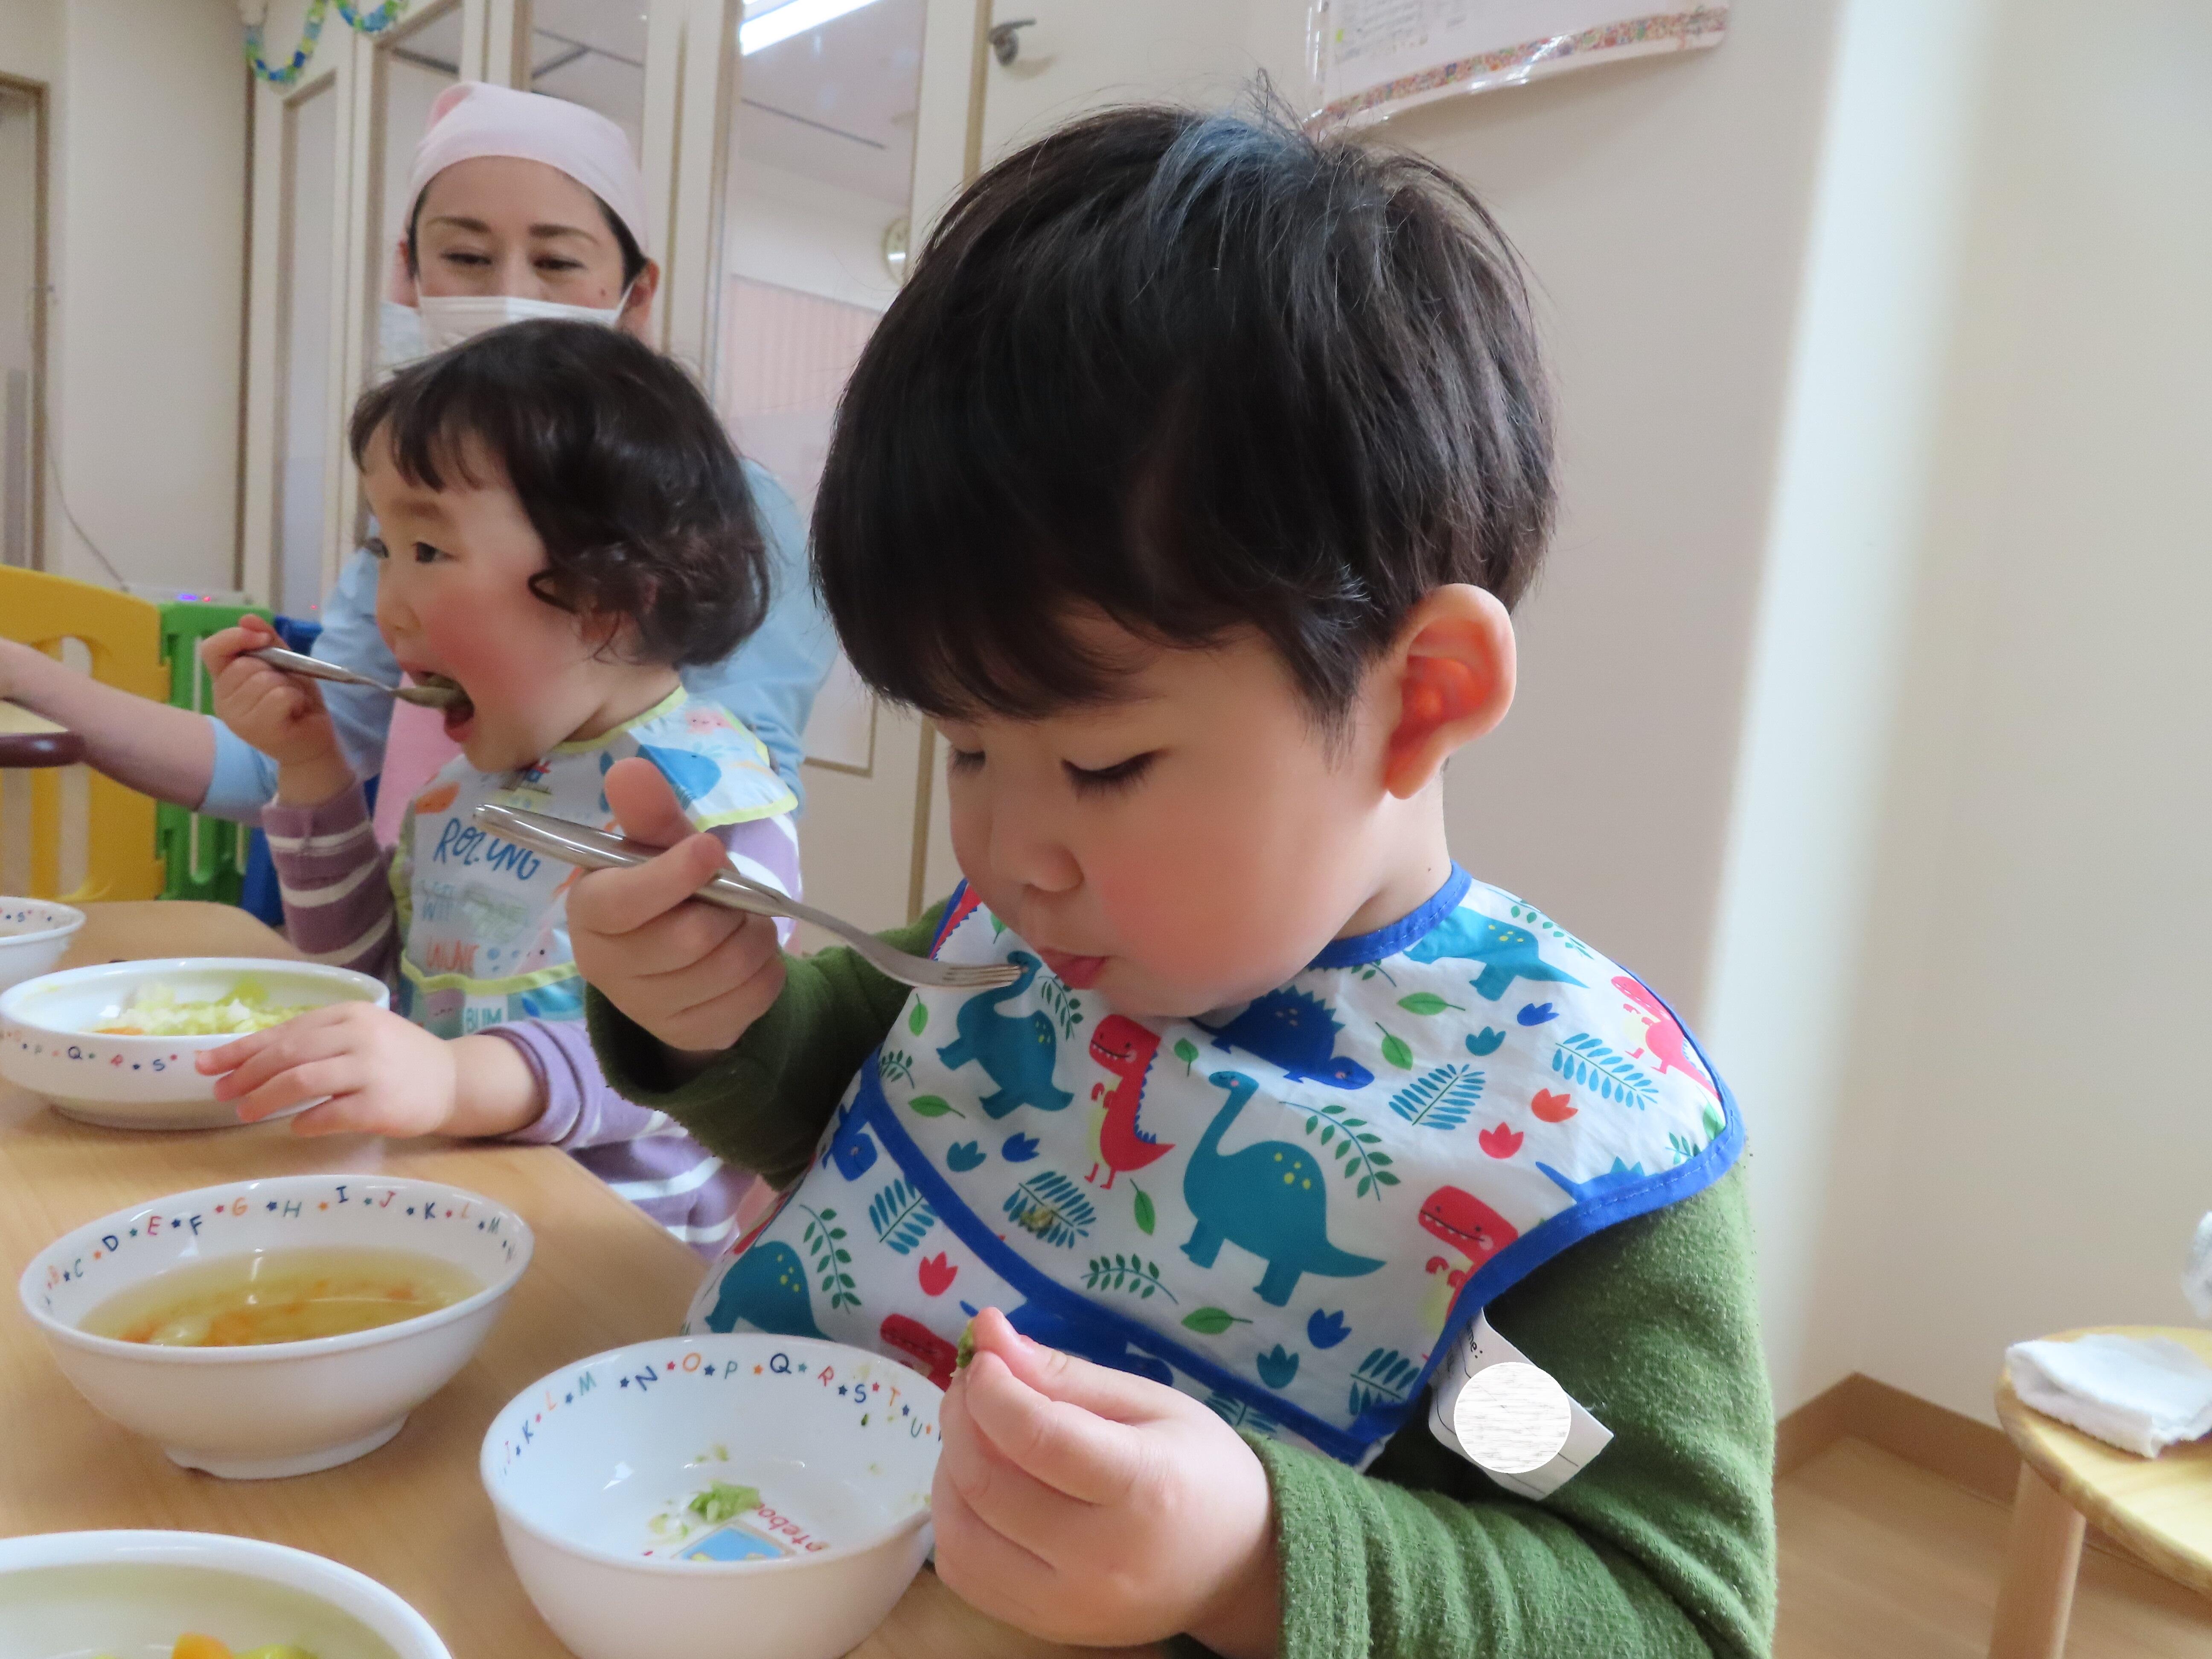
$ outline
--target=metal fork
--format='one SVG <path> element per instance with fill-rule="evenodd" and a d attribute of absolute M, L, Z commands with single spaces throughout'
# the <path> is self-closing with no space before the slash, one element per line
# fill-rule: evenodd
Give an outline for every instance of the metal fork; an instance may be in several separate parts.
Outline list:
<path fill-rule="evenodd" d="M 1010 964 L 969 965 L 944 963 L 896 949 L 862 928 L 725 869 L 700 888 L 695 896 L 707 902 L 756 915 L 805 921 L 844 939 L 888 977 L 915 987 L 961 990 L 994 989 L 1014 982 L 1022 970 Z M 475 823 L 503 840 L 585 869 L 629 867 L 646 863 L 664 850 L 567 819 L 488 803 L 474 810 Z"/>
<path fill-rule="evenodd" d="M 444 708 L 463 701 L 465 694 L 457 687 L 429 686 L 392 686 L 334 664 L 279 647 L 270 647 L 242 653 L 265 662 L 283 671 L 304 677 L 379 690 L 405 702 L 426 708 Z"/>

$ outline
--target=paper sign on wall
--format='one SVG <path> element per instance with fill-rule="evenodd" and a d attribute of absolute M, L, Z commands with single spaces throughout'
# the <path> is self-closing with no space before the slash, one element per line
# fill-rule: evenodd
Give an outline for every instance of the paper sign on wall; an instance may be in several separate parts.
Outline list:
<path fill-rule="evenodd" d="M 1441 97 L 1526 82 L 1541 76 L 1621 58 L 1716 46 L 1725 34 L 1729 7 L 1723 3 L 1675 9 L 1649 9 L 1636 0 L 1316 0 L 1309 15 L 1322 106 L 1315 119 L 1323 125 L 1369 122 Z"/>

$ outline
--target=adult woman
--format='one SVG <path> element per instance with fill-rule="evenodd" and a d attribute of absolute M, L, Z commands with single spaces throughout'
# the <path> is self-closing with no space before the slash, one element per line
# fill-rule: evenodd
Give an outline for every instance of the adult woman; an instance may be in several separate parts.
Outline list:
<path fill-rule="evenodd" d="M 621 129 L 581 105 L 479 83 L 464 83 L 441 95 L 416 153 L 395 297 L 419 316 L 422 346 L 434 350 L 504 322 L 548 315 L 590 317 L 645 337 L 659 269 L 642 253 L 645 188 Z M 146 793 L 222 817 L 253 823 L 275 791 L 274 767 L 215 720 L 103 687 L 28 647 L 0 640 L 0 693 L 79 732 L 98 769 Z M 763 469 L 746 467 L 771 561 L 771 609 L 761 629 L 728 659 L 684 674 L 693 693 L 730 708 L 753 727 L 794 793 L 799 793 L 800 733 L 836 648 L 806 578 L 804 531 L 790 498 Z M 391 683 L 400 674 L 374 625 L 375 562 L 356 550 L 325 602 L 315 655 Z M 325 696 L 348 759 L 363 778 L 382 772 L 392 704 L 378 693 L 329 686 Z M 386 788 L 386 819 L 410 790 Z"/>

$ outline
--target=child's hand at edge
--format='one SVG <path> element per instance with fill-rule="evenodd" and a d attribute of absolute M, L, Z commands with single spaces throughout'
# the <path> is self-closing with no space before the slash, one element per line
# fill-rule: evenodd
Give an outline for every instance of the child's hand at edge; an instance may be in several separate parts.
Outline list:
<path fill-rule="evenodd" d="M 243 654 L 281 643 L 272 627 L 258 617 L 247 616 L 235 627 L 221 631 L 201 642 L 200 655 L 212 678 L 214 714 L 247 744 L 274 759 L 279 766 L 278 799 L 287 805 L 313 805 L 340 793 L 354 781 L 318 689 L 313 683 Z"/>
<path fill-rule="evenodd" d="M 647 761 L 635 757 L 616 763 L 604 779 L 607 800 L 626 836 L 669 849 L 647 866 L 586 873 L 572 890 L 567 905 L 573 951 L 580 972 L 629 1018 L 674 1052 L 678 1061 L 693 1063 L 732 1046 L 775 1000 L 784 984 L 784 969 L 774 921 L 691 900 L 691 896 L 727 863 L 725 848 L 712 835 L 694 832 L 663 775 Z"/>
<path fill-rule="evenodd" d="M 1019 1335 L 998 1310 L 987 1309 L 974 1322 L 975 1359 L 955 1376 L 940 1414 L 942 1449 L 932 1497 L 939 1577 L 978 1609 L 1048 1639 L 1090 1645 L 1136 1644 L 1187 1632 L 1231 1659 L 1274 1653 L 1281 1620 L 1272 1502 L 1265 1471 L 1252 1450 L 1204 1403 L 1165 1386 L 1043 1347 Z"/>
<path fill-rule="evenodd" d="M 292 1121 L 296 1133 L 367 1133 L 397 1138 L 433 1134 L 472 1137 L 509 1133 L 534 1121 L 544 1108 L 536 1074 L 513 1045 L 495 1036 L 441 1039 L 396 1013 L 362 1003 L 343 1003 L 320 1008 L 196 1057 L 200 1073 L 216 1076 L 216 1098 L 237 1103 L 240 1118 L 249 1123 L 325 1095 L 330 1097 Z"/>

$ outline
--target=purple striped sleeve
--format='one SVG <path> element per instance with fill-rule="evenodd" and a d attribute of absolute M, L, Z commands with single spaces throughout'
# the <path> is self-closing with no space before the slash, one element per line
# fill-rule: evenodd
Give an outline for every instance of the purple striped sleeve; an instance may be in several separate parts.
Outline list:
<path fill-rule="evenodd" d="M 624 1100 L 605 1080 L 581 1023 L 520 1021 L 490 1029 L 518 1049 L 538 1079 L 544 1108 L 536 1122 L 505 1138 L 514 1143 L 560 1146 L 653 1220 L 711 1261 L 733 1233 L 738 1204 L 757 1177 L 750 1172 L 724 1164 L 665 1115 Z M 716 829 L 740 873 L 795 897 L 800 886 L 796 832 L 787 816 Z M 778 930 L 787 943 L 790 923 L 783 921 Z"/>
<path fill-rule="evenodd" d="M 660 1225 L 711 1260 L 731 1237 L 738 1203 L 756 1178 L 750 1172 L 725 1165 L 665 1115 L 625 1101 L 604 1080 L 582 1023 L 528 1020 L 493 1027 L 487 1033 L 516 1047 L 538 1080 L 545 1109 L 533 1124 L 505 1138 L 514 1143 L 560 1146 Z"/>
<path fill-rule="evenodd" d="M 778 816 L 720 828 L 713 831 L 726 846 L 732 864 L 740 874 L 793 898 L 802 896 L 797 830 L 789 815 Z M 778 919 L 777 927 L 780 943 L 788 948 L 795 925 L 790 919 Z"/>
<path fill-rule="evenodd" d="M 356 782 L 339 794 L 307 808 L 270 804 L 263 811 L 263 822 L 282 894 L 288 937 L 312 961 L 353 969 L 391 982 L 397 969 L 400 944 L 387 859 L 377 844 L 361 787 Z"/>

